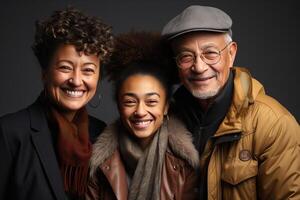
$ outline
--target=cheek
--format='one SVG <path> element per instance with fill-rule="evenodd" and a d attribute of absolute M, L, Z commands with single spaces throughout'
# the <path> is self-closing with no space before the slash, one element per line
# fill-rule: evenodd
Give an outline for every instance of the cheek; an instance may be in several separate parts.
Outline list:
<path fill-rule="evenodd" d="M 189 70 L 184 70 L 186 71 L 180 70 L 178 71 L 179 77 L 179 79 L 184 82 L 187 78 L 189 75 Z"/>
<path fill-rule="evenodd" d="M 97 89 L 98 81 L 99 81 L 98 76 L 94 76 L 96 77 L 92 77 L 88 79 L 86 79 L 86 84 L 90 91 L 91 92 L 95 93 Z"/>
<path fill-rule="evenodd" d="M 161 108 L 158 108 L 152 111 L 153 115 L 155 116 L 158 123 L 162 123 L 163 122 L 164 112 L 164 107 L 159 107 Z"/>
<path fill-rule="evenodd" d="M 60 85 L 64 84 L 64 83 L 67 79 L 68 78 L 63 75 L 58 73 L 55 73 L 47 75 L 44 83 L 45 83 L 48 88 L 53 89 L 60 86 Z"/>
<path fill-rule="evenodd" d="M 119 107 L 119 110 L 120 118 L 124 121 L 128 120 L 133 112 L 130 108 Z"/>

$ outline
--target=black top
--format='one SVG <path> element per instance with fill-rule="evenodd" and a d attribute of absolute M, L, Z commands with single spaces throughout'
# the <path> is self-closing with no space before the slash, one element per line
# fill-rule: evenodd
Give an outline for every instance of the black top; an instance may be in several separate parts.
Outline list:
<path fill-rule="evenodd" d="M 186 125 L 188 129 L 193 135 L 193 142 L 195 146 L 199 152 L 200 156 L 203 152 L 206 144 L 209 139 L 214 135 L 227 113 L 232 101 L 233 91 L 233 73 L 231 70 L 228 80 L 223 89 L 218 95 L 213 103 L 209 107 L 207 111 L 203 111 L 198 102 L 196 98 L 183 86 L 182 86 L 176 91 L 174 95 L 175 113 L 183 120 Z M 200 172 L 205 173 L 200 176 L 201 178 L 199 186 L 199 194 L 201 195 L 200 199 L 207 199 L 207 170 L 209 159 L 207 161 L 204 165 L 205 169 L 200 169 Z"/>
<path fill-rule="evenodd" d="M 0 118 L 0 155 L 1 159 L 0 168 L 0 199 L 15 199 L 20 200 L 24 199 L 39 200 L 65 200 L 66 196 L 62 182 L 62 178 L 55 153 L 55 149 L 52 140 L 52 135 L 50 131 L 44 109 L 40 101 L 38 99 L 35 103 L 24 109 L 15 113 L 6 115 Z M 101 133 L 105 126 L 105 123 L 93 117 L 89 117 L 89 131 L 91 142 L 94 142 L 97 136 Z"/>

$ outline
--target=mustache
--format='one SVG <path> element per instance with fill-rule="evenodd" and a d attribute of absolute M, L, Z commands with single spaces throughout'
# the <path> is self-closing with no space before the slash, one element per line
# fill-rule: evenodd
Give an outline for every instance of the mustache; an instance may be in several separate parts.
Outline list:
<path fill-rule="evenodd" d="M 213 78 L 217 76 L 217 74 L 213 74 L 209 75 L 190 75 L 188 78 L 188 80 L 193 81 L 202 81 L 207 80 Z"/>

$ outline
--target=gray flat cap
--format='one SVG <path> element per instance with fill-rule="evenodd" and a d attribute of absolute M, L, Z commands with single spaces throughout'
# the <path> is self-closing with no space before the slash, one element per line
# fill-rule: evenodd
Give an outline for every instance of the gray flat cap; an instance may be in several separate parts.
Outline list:
<path fill-rule="evenodd" d="M 188 7 L 170 21 L 165 25 L 162 31 L 162 36 L 169 40 L 186 33 L 198 31 L 221 32 L 227 32 L 232 35 L 231 27 L 232 25 L 232 21 L 229 15 L 228 15 L 223 11 L 217 8 L 205 6 L 193 5 Z"/>

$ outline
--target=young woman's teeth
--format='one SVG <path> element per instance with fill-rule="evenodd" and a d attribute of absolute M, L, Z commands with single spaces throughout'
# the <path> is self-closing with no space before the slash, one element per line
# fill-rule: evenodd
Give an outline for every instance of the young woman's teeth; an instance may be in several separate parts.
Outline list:
<path fill-rule="evenodd" d="M 150 123 L 150 120 L 146 120 L 148 121 L 136 121 L 135 124 L 140 125 L 145 125 Z"/>

